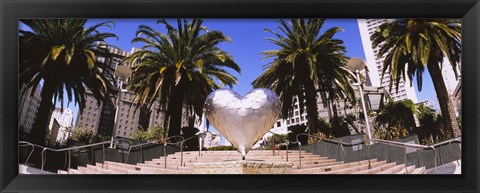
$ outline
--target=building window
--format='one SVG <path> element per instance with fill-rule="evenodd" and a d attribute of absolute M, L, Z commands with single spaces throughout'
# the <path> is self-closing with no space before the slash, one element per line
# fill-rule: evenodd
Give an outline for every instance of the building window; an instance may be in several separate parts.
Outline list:
<path fill-rule="evenodd" d="M 278 120 L 277 125 L 278 128 L 279 126 L 280 128 L 281 124 Z"/>

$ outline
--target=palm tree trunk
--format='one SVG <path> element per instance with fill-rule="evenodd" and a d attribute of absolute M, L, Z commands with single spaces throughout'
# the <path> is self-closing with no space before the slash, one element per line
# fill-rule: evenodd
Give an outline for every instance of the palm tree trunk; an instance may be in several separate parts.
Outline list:
<path fill-rule="evenodd" d="M 452 132 L 454 137 L 457 137 L 461 135 L 461 132 L 456 120 L 455 110 L 452 102 L 449 98 L 448 92 L 446 88 L 440 68 L 438 63 L 431 63 L 427 65 L 427 67 L 429 72 L 436 92 L 440 107 L 442 115 L 444 125 Z"/>
<path fill-rule="evenodd" d="M 32 143 L 44 146 L 46 142 L 46 138 L 47 134 L 52 111 L 51 110 L 53 106 L 52 100 L 54 92 L 53 87 L 46 81 L 44 81 L 44 85 L 41 94 L 41 100 L 38 112 L 32 129 L 29 134 L 28 141 Z"/>
<path fill-rule="evenodd" d="M 316 100 L 316 90 L 312 81 L 308 81 L 304 84 L 305 90 L 305 95 L 306 105 L 308 124 L 308 131 L 311 135 L 312 133 L 318 131 L 325 132 L 325 128 L 319 128 L 318 112 Z"/>
<path fill-rule="evenodd" d="M 168 105 L 169 109 L 168 108 L 170 118 L 169 123 L 168 137 L 178 135 L 180 135 L 181 126 L 182 118 L 183 102 L 183 98 L 184 98 L 180 90 L 180 88 L 175 88 L 172 92 L 172 97 Z"/>

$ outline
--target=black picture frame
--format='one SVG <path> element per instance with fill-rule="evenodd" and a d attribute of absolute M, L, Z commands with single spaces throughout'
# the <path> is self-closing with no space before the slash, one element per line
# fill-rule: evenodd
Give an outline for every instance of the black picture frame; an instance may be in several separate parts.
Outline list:
<path fill-rule="evenodd" d="M 480 31 L 480 4 L 478 0 L 339 0 L 334 1 L 328 0 L 297 1 L 291 0 L 165 0 L 158 1 L 148 0 L 137 1 L 133 0 L 40 0 L 36 1 L 26 0 L 1 0 L 0 7 L 1 42 L 0 89 L 0 192 L 479 192 L 479 170 L 479 99 Z M 405 17 L 428 18 L 436 17 L 449 18 L 462 18 L 463 26 L 462 87 L 462 113 L 463 117 L 462 146 L 462 175 L 405 175 L 401 176 L 363 175 L 354 176 L 350 175 L 201 175 L 70 175 L 18 175 L 18 131 L 17 127 L 18 93 L 18 18 L 73 18 L 153 18 L 162 17 L 177 18 L 194 17 L 217 18 L 279 18 L 302 17 L 347 18 L 394 18 Z"/>

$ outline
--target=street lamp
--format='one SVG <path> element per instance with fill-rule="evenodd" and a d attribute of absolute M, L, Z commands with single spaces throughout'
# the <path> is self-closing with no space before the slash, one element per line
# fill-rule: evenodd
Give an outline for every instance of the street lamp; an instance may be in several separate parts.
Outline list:
<path fill-rule="evenodd" d="M 370 145 L 373 144 L 372 139 L 372 137 L 369 123 L 368 119 L 368 115 L 366 109 L 365 102 L 364 98 L 361 83 L 362 85 L 362 81 L 360 79 L 359 73 L 360 71 L 365 69 L 365 63 L 363 59 L 359 58 L 351 58 L 347 63 L 347 68 L 355 72 L 358 87 L 360 94 L 362 107 L 363 109 L 364 116 L 367 129 L 367 133 Z"/>
<path fill-rule="evenodd" d="M 123 91 L 122 87 L 123 83 L 124 79 L 125 80 L 131 75 L 132 71 L 129 66 L 117 66 L 115 70 L 115 74 L 118 78 L 120 80 L 120 84 L 118 86 L 119 92 L 116 101 L 116 108 L 114 120 L 114 127 L 112 131 L 111 141 L 110 144 L 110 148 L 113 148 L 113 137 L 115 134 L 116 129 L 117 125 L 117 120 L 119 105 L 121 94 Z"/>

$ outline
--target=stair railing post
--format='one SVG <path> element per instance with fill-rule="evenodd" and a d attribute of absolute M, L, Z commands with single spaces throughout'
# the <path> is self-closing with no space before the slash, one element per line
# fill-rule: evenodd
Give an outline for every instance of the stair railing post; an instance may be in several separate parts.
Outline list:
<path fill-rule="evenodd" d="M 301 147 L 301 143 L 302 142 L 298 141 L 299 149 L 299 168 L 301 168 L 301 151 L 302 151 Z"/>
<path fill-rule="evenodd" d="M 94 155 L 95 157 L 94 152 L 94 148 L 92 145 L 91 149 L 91 153 L 92 151 L 91 156 L 92 154 L 91 161 L 92 166 L 94 162 Z"/>
<path fill-rule="evenodd" d="M 181 157 L 180 161 L 180 165 L 182 165 L 183 161 L 183 147 L 184 141 L 181 141 L 180 144 Z M 199 148 L 201 148 L 200 146 Z"/>
<path fill-rule="evenodd" d="M 164 148 L 162 149 L 164 149 L 163 154 L 164 152 L 164 168 L 168 167 L 167 166 L 167 161 L 166 146 L 167 144 L 165 140 L 164 144 Z"/>
<path fill-rule="evenodd" d="M 201 156 L 201 154 L 202 144 L 200 143 L 202 143 L 200 135 L 197 135 L 199 143 L 199 156 Z"/>
<path fill-rule="evenodd" d="M 276 145 L 274 144 L 272 148 L 272 156 L 275 156 L 275 151 Z"/>
<path fill-rule="evenodd" d="M 407 159 L 407 146 L 405 146 L 404 151 L 404 158 L 405 170 L 405 174 L 408 174 L 407 166 L 408 168 Z"/>
<path fill-rule="evenodd" d="M 340 160 L 341 156 L 340 150 L 343 148 L 342 143 L 343 143 L 343 139 L 342 138 L 338 144 L 337 151 L 337 152 L 339 160 Z M 345 161 L 345 155 L 343 158 L 343 161 Z"/>
<path fill-rule="evenodd" d="M 143 146 L 140 146 L 141 154 L 141 163 L 144 163 L 145 162 L 144 159 Z"/>
<path fill-rule="evenodd" d="M 437 156 L 435 155 L 437 155 L 435 147 L 431 146 L 432 150 L 433 148 L 434 156 L 434 161 L 435 173 L 438 174 L 437 169 Z"/>
<path fill-rule="evenodd" d="M 368 169 L 371 169 L 371 165 L 370 154 L 370 144 L 373 142 L 371 140 L 367 140 L 370 142 L 367 144 L 366 143 L 367 149 L 367 155 L 368 165 Z"/>
<path fill-rule="evenodd" d="M 46 153 L 45 152 L 46 148 L 43 148 L 43 149 L 41 153 L 42 164 L 41 165 L 41 171 L 45 170 L 44 169 L 44 167 L 46 159 Z"/>
<path fill-rule="evenodd" d="M 33 153 L 35 148 L 36 147 L 32 144 L 30 144 L 32 148 L 32 149 L 29 154 L 25 162 L 25 166 L 27 166 L 27 164 L 29 160 L 29 159 Z"/>
<path fill-rule="evenodd" d="M 67 173 L 69 173 L 71 166 L 71 152 L 72 151 L 68 150 L 68 164 Z M 103 168 L 103 165 L 102 166 Z"/>
<path fill-rule="evenodd" d="M 105 146 L 104 145 L 106 144 L 102 144 L 102 170 L 104 168 L 105 160 Z"/>

